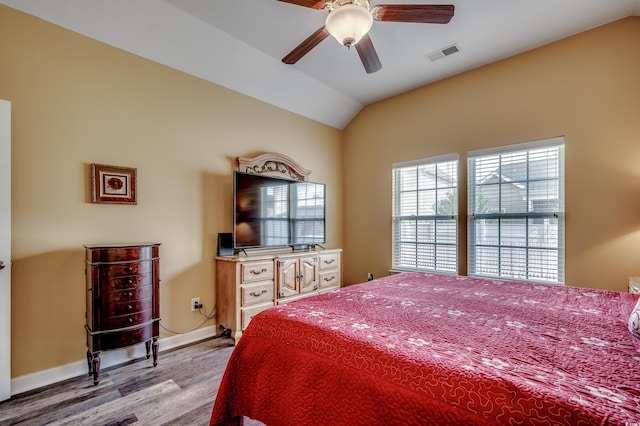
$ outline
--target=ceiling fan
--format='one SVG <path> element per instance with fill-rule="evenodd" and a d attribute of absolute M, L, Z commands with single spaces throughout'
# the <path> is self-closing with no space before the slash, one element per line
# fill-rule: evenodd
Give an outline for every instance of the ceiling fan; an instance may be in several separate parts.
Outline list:
<path fill-rule="evenodd" d="M 320 9 L 329 11 L 324 26 L 317 30 L 295 48 L 281 60 L 286 64 L 294 64 L 322 41 L 330 35 L 334 36 L 339 42 L 348 48 L 354 45 L 367 73 L 373 73 L 381 69 L 382 65 L 368 33 L 374 21 L 447 24 L 454 15 L 454 5 L 396 4 L 379 4 L 370 9 L 369 0 L 277 0 L 284 2 L 314 9 Z"/>

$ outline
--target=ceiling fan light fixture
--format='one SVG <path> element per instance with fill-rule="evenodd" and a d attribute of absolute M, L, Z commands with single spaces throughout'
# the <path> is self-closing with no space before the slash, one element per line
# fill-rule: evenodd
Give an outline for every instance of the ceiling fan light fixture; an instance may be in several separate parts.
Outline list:
<path fill-rule="evenodd" d="M 328 15 L 326 19 L 325 26 L 329 33 L 339 42 L 348 47 L 355 45 L 370 30 L 373 23 L 373 18 L 368 8 L 368 1 L 360 1 L 356 0 L 354 1 L 336 6 Z"/>

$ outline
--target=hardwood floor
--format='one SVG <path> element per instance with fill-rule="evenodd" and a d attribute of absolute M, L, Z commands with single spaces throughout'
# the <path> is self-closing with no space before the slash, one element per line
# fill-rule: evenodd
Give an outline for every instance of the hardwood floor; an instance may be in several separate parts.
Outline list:
<path fill-rule="evenodd" d="M 153 367 L 151 360 L 141 359 L 124 365 L 102 370 L 99 386 L 93 386 L 93 381 L 88 375 L 72 379 L 18 395 L 0 404 L 0 425 L 127 425 L 131 424 L 146 425 L 207 425 L 220 381 L 233 347 L 229 338 L 215 338 L 181 348 L 159 353 L 158 366 Z"/>

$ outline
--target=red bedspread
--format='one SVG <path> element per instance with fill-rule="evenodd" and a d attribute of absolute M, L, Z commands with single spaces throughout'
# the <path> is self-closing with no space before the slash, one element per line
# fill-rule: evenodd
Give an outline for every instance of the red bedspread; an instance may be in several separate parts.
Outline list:
<path fill-rule="evenodd" d="M 640 424 L 640 340 L 629 333 L 626 323 L 638 296 L 627 293 L 425 273 L 406 273 L 380 279 L 270 309 L 255 317 L 234 350 L 221 383 L 210 424 L 239 424 L 243 415 L 271 425 L 342 425 L 513 424 L 552 425 Z"/>

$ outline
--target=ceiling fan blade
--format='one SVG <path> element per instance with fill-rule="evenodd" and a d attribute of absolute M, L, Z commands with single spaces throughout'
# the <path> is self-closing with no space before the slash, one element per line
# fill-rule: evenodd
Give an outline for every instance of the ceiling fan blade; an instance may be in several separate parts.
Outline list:
<path fill-rule="evenodd" d="M 379 4 L 374 7 L 371 12 L 375 20 L 380 21 L 398 22 L 421 23 L 426 23 L 445 24 L 449 22 L 454 14 L 454 5 L 418 5 L 408 4 L 404 5 L 394 4 Z"/>
<path fill-rule="evenodd" d="M 316 9 L 323 9 L 325 6 L 326 0 L 277 0 L 284 2 L 301 6 Z"/>
<path fill-rule="evenodd" d="M 301 43 L 295 48 L 286 56 L 281 60 L 286 64 L 295 64 L 299 60 L 322 41 L 329 36 L 329 32 L 325 27 L 321 27 Z"/>
<path fill-rule="evenodd" d="M 382 68 L 382 66 L 376 51 L 370 38 L 367 33 L 355 46 L 359 56 L 367 73 L 371 74 L 376 72 Z"/>

